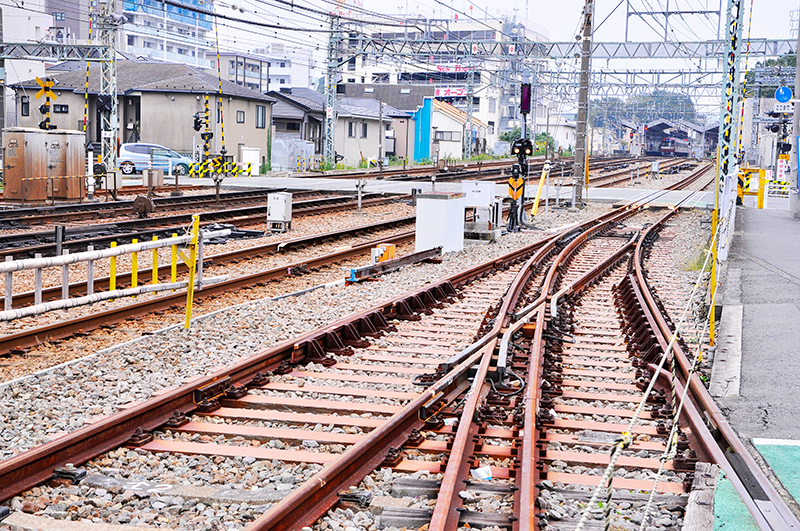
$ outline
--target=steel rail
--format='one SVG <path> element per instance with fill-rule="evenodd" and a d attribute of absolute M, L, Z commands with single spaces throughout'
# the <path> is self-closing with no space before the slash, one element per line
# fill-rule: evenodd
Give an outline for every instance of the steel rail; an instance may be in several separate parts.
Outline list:
<path fill-rule="evenodd" d="M 132 318 L 170 309 L 184 307 L 186 300 L 186 291 L 177 292 L 87 315 L 66 320 L 0 337 L 0 354 L 37 346 L 44 342 L 68 337 L 104 326 L 116 324 Z M 414 240 L 415 231 L 409 231 L 401 234 L 373 241 L 311 259 L 247 275 L 240 276 L 195 290 L 195 300 L 221 295 L 225 293 L 262 284 L 292 275 L 292 270 L 301 271 L 305 268 L 323 266 L 368 253 L 378 243 L 392 243 L 399 244 Z"/>
<path fill-rule="evenodd" d="M 204 256 L 203 263 L 204 267 L 233 263 L 241 260 L 273 254 L 320 243 L 330 239 L 351 237 L 363 232 L 377 231 L 416 222 L 414 215 L 387 221 L 288 240 L 232 250 L 224 253 Z M 34 291 L 16 293 L 12 300 L 12 309 L 34 303 Z M 47 301 L 60 299 L 62 295 L 62 286 L 58 285 L 43 290 L 41 295 L 43 301 Z M 86 294 L 87 285 L 86 281 L 69 284 L 69 296 L 77 296 Z M 131 280 L 131 272 L 117 273 L 116 280 L 118 288 L 130 286 Z M 110 276 L 94 279 L 94 290 L 101 290 L 109 288 Z M 139 277 L 145 279 L 152 278 L 152 268 L 138 270 Z M 187 272 L 188 268 L 185 263 L 179 262 L 177 268 L 178 275 Z M 159 278 L 165 278 L 169 276 L 168 267 L 159 267 Z"/>
<path fill-rule="evenodd" d="M 77 227 L 67 231 L 67 236 L 101 232 L 106 232 L 106 235 L 83 238 L 66 239 L 63 243 L 63 248 L 74 250 L 84 250 L 89 245 L 106 245 L 114 241 L 127 242 L 133 238 L 148 239 L 153 236 L 169 235 L 176 232 L 183 232 L 190 222 L 193 214 L 183 214 L 142 220 L 131 220 L 108 224 Z M 0 236 L 0 256 L 12 256 L 54 253 L 56 248 L 54 232 L 49 231 Z M 211 222 L 223 222 L 242 225 L 264 224 L 268 206 L 258 206 L 227 210 L 205 212 L 201 214 L 205 227 Z M 343 210 L 356 206 L 356 201 L 351 197 L 311 200 L 295 203 L 293 210 L 294 215 L 313 215 Z M 362 200 L 362 206 L 373 206 L 403 199 L 404 196 L 381 197 Z M 19 247 L 12 246 L 23 244 L 32 240 L 52 242 Z M 158 228 L 147 228 L 157 224 Z"/>
<path fill-rule="evenodd" d="M 276 345 L 238 363 L 203 377 L 35 448 L 22 453 L 0 463 L 0 503 L 53 477 L 55 467 L 71 463 L 78 465 L 118 447 L 130 438 L 136 428 L 151 430 L 163 425 L 175 410 L 188 413 L 195 409 L 194 391 L 229 377 L 232 384 L 246 384 L 260 372 L 273 370 L 283 361 L 301 360 L 311 354 L 314 343 L 327 346 L 326 335 L 335 333 L 341 338 L 363 319 L 381 326 L 380 321 L 397 316 L 398 307 L 416 307 L 420 300 L 437 300 L 454 289 L 482 276 L 501 269 L 537 250 L 544 243 L 536 242 L 479 265 L 381 302 L 368 309 Z M 296 529 L 311 522 L 305 504 L 308 494 L 319 495 L 324 492 L 324 506 L 330 508 L 338 498 L 330 488 L 335 482 L 315 481 L 315 485 L 304 486 L 302 502 L 296 505 L 300 491 L 295 491 L 279 506 L 293 509 L 280 515 L 273 509 L 259 519 L 255 529 Z M 349 448 L 335 463 L 336 470 L 353 470 L 364 456 L 356 453 L 372 447 L 373 441 Z M 450 373 L 439 385 L 451 385 L 453 377 Z M 472 366 L 471 358 L 460 365 L 465 368 Z M 274 527 L 280 521 L 284 527 Z M 424 392 L 425 401 L 431 397 Z M 361 466 L 361 471 L 366 475 L 367 471 Z"/>
<path fill-rule="evenodd" d="M 33 222 L 40 223 L 54 221 L 61 219 L 72 220 L 83 219 L 79 216 L 95 216 L 110 213 L 117 215 L 125 214 L 133 212 L 134 200 L 119 200 L 112 203 L 100 202 L 69 204 L 59 204 L 51 206 L 38 206 L 0 210 L 0 224 L 11 223 L 29 224 Z M 212 206 L 216 204 L 216 194 L 200 194 L 198 195 L 155 197 L 151 198 L 156 207 L 179 208 L 186 208 L 201 205 L 207 205 Z M 246 191 L 230 192 L 224 192 L 220 194 L 220 202 L 224 203 L 236 201 L 259 200 L 266 199 L 268 194 L 285 190 L 285 188 L 271 188 Z M 304 192 L 307 194 L 319 192 Z M 298 194 L 294 193 L 293 198 Z"/>
<path fill-rule="evenodd" d="M 785 529 L 800 530 L 800 522 L 761 469 L 728 422 L 706 388 L 696 374 L 690 374 L 691 364 L 679 340 L 673 344 L 673 351 L 684 380 L 688 379 L 691 401 L 690 405 L 705 413 L 712 427 L 702 424 L 705 429 L 703 444 L 714 452 L 718 457 L 717 463 L 723 468 L 750 512 L 763 529 L 781 530 Z M 651 314 L 656 323 L 654 331 L 662 342 L 667 341 L 676 333 L 659 308 L 654 293 L 648 283 L 644 269 L 643 254 L 644 237 L 636 249 L 635 258 L 636 281 L 641 288 L 643 303 L 643 309 Z M 657 231 L 659 226 L 653 225 L 648 230 L 648 234 Z M 716 430 L 720 437 L 714 437 L 711 430 Z M 675 213 L 669 213 L 664 219 L 670 217 Z M 753 478 L 744 477 L 748 472 Z"/>

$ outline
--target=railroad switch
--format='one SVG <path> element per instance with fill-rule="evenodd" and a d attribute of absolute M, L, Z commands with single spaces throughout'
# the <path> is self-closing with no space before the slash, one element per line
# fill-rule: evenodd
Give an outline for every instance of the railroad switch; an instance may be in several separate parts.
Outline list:
<path fill-rule="evenodd" d="M 54 469 L 56 477 L 70 480 L 73 484 L 77 484 L 86 477 L 87 473 L 85 469 L 76 467 L 71 463 L 67 463 L 62 467 L 58 467 Z"/>

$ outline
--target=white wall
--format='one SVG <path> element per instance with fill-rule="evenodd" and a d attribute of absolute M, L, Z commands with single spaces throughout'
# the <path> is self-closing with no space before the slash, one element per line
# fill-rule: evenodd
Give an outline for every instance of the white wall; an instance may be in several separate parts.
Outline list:
<path fill-rule="evenodd" d="M 25 1 L 26 9 L 20 9 L 2 4 L 3 42 L 29 42 L 43 39 L 49 28 L 53 26 L 53 20 L 52 15 L 44 14 L 46 10 L 44 0 Z M 43 77 L 45 73 L 45 63 L 38 61 L 9 60 L 5 62 L 6 74 L 6 85 L 32 79 L 36 77 Z M 15 93 L 10 89 L 5 89 L 4 99 L 6 112 L 5 121 L 6 126 L 16 125 Z M 31 105 L 31 113 L 38 113 L 38 105 L 33 94 L 29 94 Z"/>
<path fill-rule="evenodd" d="M 432 137 L 433 141 L 432 152 L 432 156 L 436 155 L 438 148 L 438 156 L 440 159 L 445 158 L 454 158 L 461 159 L 463 155 L 464 126 L 461 122 L 442 112 L 434 108 L 432 120 Z M 447 131 L 456 132 L 460 133 L 458 141 L 440 141 L 436 141 L 436 131 L 446 132 Z"/>

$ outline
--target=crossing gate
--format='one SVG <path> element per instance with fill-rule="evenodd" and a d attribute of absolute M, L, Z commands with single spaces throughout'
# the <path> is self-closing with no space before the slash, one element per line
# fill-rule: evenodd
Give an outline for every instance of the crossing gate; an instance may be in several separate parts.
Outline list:
<path fill-rule="evenodd" d="M 210 159 L 204 162 L 190 165 L 189 172 L 189 177 L 207 177 L 213 174 L 223 174 L 231 176 L 240 175 L 244 175 L 251 176 L 252 164 L 248 163 L 239 166 L 234 162 L 225 162 L 219 159 Z"/>

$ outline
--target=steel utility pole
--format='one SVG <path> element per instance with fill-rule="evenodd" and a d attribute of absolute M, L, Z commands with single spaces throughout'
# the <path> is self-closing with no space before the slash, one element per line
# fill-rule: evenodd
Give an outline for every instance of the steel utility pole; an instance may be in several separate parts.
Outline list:
<path fill-rule="evenodd" d="M 467 82 L 468 81 L 467 89 L 466 124 L 466 137 L 464 140 L 464 158 L 468 160 L 472 158 L 473 150 L 472 151 L 473 123 L 473 112 L 474 90 L 474 67 L 471 58 L 468 64 Z"/>
<path fill-rule="evenodd" d="M 336 103 L 338 59 L 339 29 L 339 17 L 336 15 L 331 15 L 330 24 L 330 33 L 328 49 L 328 58 L 326 74 L 325 89 L 326 100 L 324 130 L 324 148 L 323 152 L 324 164 L 330 168 L 334 168 L 336 164 L 335 153 L 335 132 L 337 116 Z"/>
<path fill-rule="evenodd" d="M 118 126 L 117 107 L 117 90 L 116 45 L 116 33 L 118 26 L 124 23 L 124 18 L 116 14 L 115 0 L 101 0 L 98 22 L 99 43 L 104 46 L 102 52 L 100 89 L 97 102 L 100 113 L 101 137 L 101 150 L 102 162 L 108 171 L 116 170 L 116 142 Z"/>
<path fill-rule="evenodd" d="M 718 239 L 718 256 L 720 260 L 726 260 L 729 244 L 729 235 L 733 234 L 733 223 L 736 209 L 730 205 L 738 177 L 737 151 L 735 144 L 735 138 L 739 91 L 741 38 L 743 14 L 743 0 L 728 0 L 726 28 L 726 60 L 723 90 L 721 96 L 721 109 L 718 144 L 719 154 L 719 180 L 716 204 L 717 220 L 726 219 Z"/>
<path fill-rule="evenodd" d="M 593 0 L 586 0 L 584 11 L 583 41 L 582 45 L 579 96 L 576 133 L 575 160 L 573 167 L 573 195 L 572 200 L 573 208 L 583 208 L 583 184 L 586 160 L 586 132 L 588 117 L 589 83 L 591 64 L 591 51 Z"/>
<path fill-rule="evenodd" d="M 790 168 L 794 168 L 794 174 L 791 180 L 791 184 L 789 194 L 789 210 L 792 214 L 794 218 L 800 218 L 800 177 L 800 156 L 797 138 L 800 133 L 800 63 L 795 70 L 794 99 L 793 133 L 789 140 L 792 145 L 790 153 Z M 800 51 L 800 18 L 798 21 L 798 48 L 795 49 Z"/>

